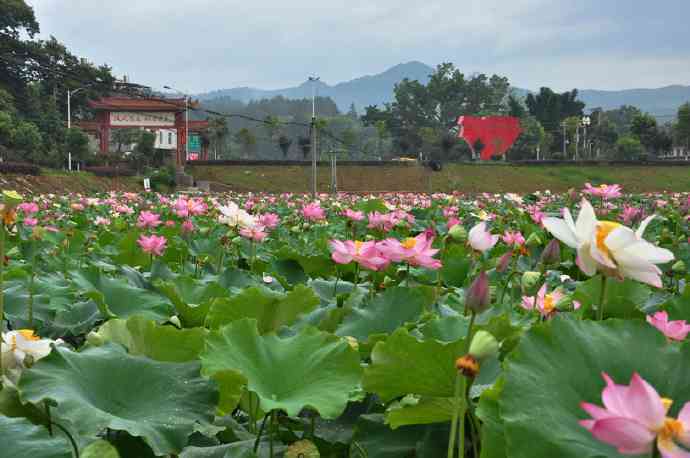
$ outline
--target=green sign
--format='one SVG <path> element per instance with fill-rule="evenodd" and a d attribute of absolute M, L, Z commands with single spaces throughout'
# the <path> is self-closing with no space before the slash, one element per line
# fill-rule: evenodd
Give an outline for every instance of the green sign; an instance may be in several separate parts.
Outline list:
<path fill-rule="evenodd" d="M 200 135 L 194 134 L 190 134 L 189 136 L 188 147 L 188 151 L 191 152 L 200 152 L 201 150 L 201 139 Z"/>

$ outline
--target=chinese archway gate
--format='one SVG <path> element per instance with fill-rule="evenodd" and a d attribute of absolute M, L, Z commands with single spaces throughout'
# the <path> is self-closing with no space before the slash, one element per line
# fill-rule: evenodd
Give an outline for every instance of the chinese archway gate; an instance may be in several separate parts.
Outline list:
<path fill-rule="evenodd" d="M 208 160 L 208 146 L 202 141 L 199 154 L 191 157 L 185 146 L 187 142 L 186 132 L 185 113 L 185 99 L 139 98 L 120 96 L 114 96 L 89 101 L 89 105 L 96 112 L 95 121 L 83 121 L 76 123 L 82 129 L 98 138 L 100 152 L 105 153 L 109 152 L 110 136 L 113 129 L 130 128 L 141 128 L 155 132 L 162 130 L 176 132 L 177 144 L 175 150 L 175 162 L 178 167 L 183 167 L 187 160 L 195 158 L 203 160 Z M 188 120 L 188 130 L 190 135 L 200 135 L 206 132 L 208 128 L 208 121 Z M 190 103 L 191 108 L 195 105 Z"/>
<path fill-rule="evenodd" d="M 479 141 L 483 146 L 479 152 L 481 160 L 489 160 L 494 156 L 499 156 L 504 155 L 507 151 L 515 142 L 519 136 L 522 130 L 521 130 L 519 118 L 506 116 L 487 116 L 483 117 L 465 116 L 461 116 L 458 120 L 459 131 L 458 138 L 464 139 L 470 147 L 474 156 L 476 154 L 475 147 Z"/>

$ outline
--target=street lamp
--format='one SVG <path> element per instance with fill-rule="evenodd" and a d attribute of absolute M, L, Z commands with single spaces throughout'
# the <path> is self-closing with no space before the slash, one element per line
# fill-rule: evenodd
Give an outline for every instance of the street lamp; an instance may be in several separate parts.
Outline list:
<path fill-rule="evenodd" d="M 311 76 L 307 80 L 312 83 L 312 118 L 311 129 L 312 169 L 312 198 L 315 199 L 317 192 L 317 162 L 316 158 L 317 152 L 317 143 L 316 120 L 315 100 L 316 94 L 316 86 L 321 77 Z"/>
<path fill-rule="evenodd" d="M 584 132 L 584 154 L 586 158 L 588 155 L 587 132 L 587 127 L 591 125 L 591 120 L 590 116 L 585 115 L 582 119 L 582 124 Z"/>
<path fill-rule="evenodd" d="M 188 153 L 189 137 L 189 108 L 188 104 L 189 98 L 188 94 L 170 86 L 164 86 L 164 89 L 172 90 L 177 92 L 185 97 L 185 144 L 184 148 L 185 154 L 185 162 L 188 160 L 189 152 Z"/>
<path fill-rule="evenodd" d="M 85 85 L 74 90 L 67 89 L 67 128 L 71 130 L 71 97 L 80 91 L 88 88 L 93 84 L 102 82 L 101 78 L 96 78 L 93 82 Z M 68 168 L 70 172 L 72 169 L 71 152 L 68 152 Z"/>

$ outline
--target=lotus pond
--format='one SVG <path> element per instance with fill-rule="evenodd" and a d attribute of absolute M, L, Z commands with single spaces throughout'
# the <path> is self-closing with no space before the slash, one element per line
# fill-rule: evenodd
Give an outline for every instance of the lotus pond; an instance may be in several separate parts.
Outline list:
<path fill-rule="evenodd" d="M 588 187 L 568 194 L 492 195 L 409 194 L 310 196 L 293 194 L 160 195 L 151 193 L 25 197 L 4 191 L 0 208 L 0 362 L 0 457 L 63 458 L 170 457 L 193 458 L 319 457 L 388 458 L 421 457 L 523 458 L 649 456 L 690 457 L 690 286 L 688 282 L 690 198 L 687 194 L 628 195 L 616 186 Z"/>

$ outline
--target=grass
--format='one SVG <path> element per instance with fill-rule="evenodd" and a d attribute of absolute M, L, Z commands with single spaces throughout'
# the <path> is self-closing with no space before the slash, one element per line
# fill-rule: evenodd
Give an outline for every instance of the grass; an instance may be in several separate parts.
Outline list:
<path fill-rule="evenodd" d="M 657 191 L 690 192 L 690 166 L 585 166 L 562 165 L 554 166 L 517 166 L 505 164 L 476 165 L 472 164 L 447 164 L 441 172 L 433 172 L 418 166 L 338 166 L 338 190 L 356 192 L 408 191 L 415 192 L 488 192 L 492 193 L 511 192 L 523 193 L 548 189 L 555 192 L 562 192 L 572 188 L 580 189 L 586 181 L 593 184 L 610 183 L 619 183 L 629 192 L 652 192 Z M 310 191 L 311 171 L 310 167 L 296 166 L 208 166 L 188 167 L 188 171 L 198 180 L 206 180 L 225 184 L 239 191 L 296 192 Z M 330 167 L 320 166 L 318 170 L 318 190 L 327 193 L 330 181 Z"/>

